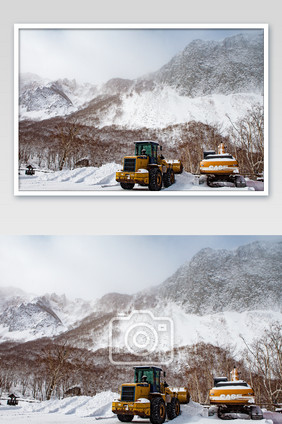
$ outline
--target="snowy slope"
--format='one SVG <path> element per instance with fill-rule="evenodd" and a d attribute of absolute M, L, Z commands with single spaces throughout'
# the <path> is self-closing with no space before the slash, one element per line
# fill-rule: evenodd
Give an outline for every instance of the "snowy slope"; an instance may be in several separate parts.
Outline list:
<path fill-rule="evenodd" d="M 151 128 L 165 128 L 168 126 L 193 121 L 198 121 L 206 124 L 215 125 L 222 125 L 224 131 L 230 126 L 230 121 L 227 116 L 234 122 L 239 119 L 244 117 L 248 110 L 255 104 L 263 105 L 263 98 L 260 94 L 250 93 L 241 93 L 225 95 L 221 94 L 213 94 L 192 98 L 188 96 L 180 95 L 177 89 L 167 86 L 159 86 L 152 91 L 147 91 L 140 93 L 134 92 L 121 96 L 121 105 L 117 106 L 113 105 L 107 109 L 105 113 L 101 116 L 98 126 L 100 128 L 111 125 L 117 125 L 131 129 L 144 127 Z M 92 119 L 89 115 L 81 120 L 82 123 L 90 125 Z"/>
<path fill-rule="evenodd" d="M 172 318 L 174 324 L 175 346 L 179 347 L 184 346 L 190 346 L 202 342 L 222 347 L 233 346 L 234 351 L 241 352 L 245 347 L 243 339 L 251 343 L 262 335 L 264 331 L 272 323 L 277 321 L 282 323 L 282 313 L 278 312 L 258 310 L 241 312 L 222 312 L 214 314 L 207 314 L 201 317 L 193 314 L 187 314 L 180 308 L 175 305 L 169 305 L 165 309 L 166 316 Z M 155 311 L 156 316 L 160 313 L 159 309 Z"/>
<path fill-rule="evenodd" d="M 150 321 L 141 317 L 144 322 L 156 329 L 154 319 L 158 320 L 158 317 L 164 317 L 171 320 L 172 324 L 173 340 L 173 347 L 176 348 L 193 345 L 202 342 L 225 348 L 231 346 L 234 352 L 240 354 L 245 348 L 244 340 L 251 344 L 255 339 L 260 338 L 263 333 L 272 323 L 277 322 L 282 323 L 282 313 L 280 312 L 257 310 L 241 312 L 228 311 L 212 314 L 208 314 L 201 316 L 186 313 L 183 309 L 174 303 L 163 305 L 161 303 L 154 308 L 145 309 L 151 311 L 153 315 Z M 73 346 L 80 348 L 85 348 L 95 352 L 101 349 L 106 349 L 108 345 L 109 333 L 109 324 L 112 318 L 118 317 L 118 313 L 109 315 L 101 315 L 105 318 L 100 320 L 97 326 L 97 319 L 89 320 L 87 328 L 84 323 L 74 331 L 65 334 Z M 134 321 L 130 320 L 124 324 L 121 321 L 121 326 L 113 329 L 113 347 L 117 346 L 127 352 L 128 352 L 125 335 L 126 331 Z M 129 317 L 130 313 L 126 312 L 124 316 Z M 136 328 L 143 329 L 143 324 Z M 138 310 L 134 312 L 138 317 Z M 95 329 L 94 323 L 96 323 L 97 329 Z M 171 344 L 166 345 L 170 348 Z"/>

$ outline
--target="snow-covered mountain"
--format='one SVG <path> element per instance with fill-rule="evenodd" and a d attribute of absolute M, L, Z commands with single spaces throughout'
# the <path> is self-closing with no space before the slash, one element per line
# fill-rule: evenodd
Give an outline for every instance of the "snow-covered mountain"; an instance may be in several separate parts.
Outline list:
<path fill-rule="evenodd" d="M 54 293 L 41 296 L 26 293 L 19 289 L 7 287 L 0 289 L 0 337 L 3 341 L 11 339 L 26 341 L 36 339 L 42 337 L 51 337 L 68 330 L 74 326 L 92 311 L 93 305 L 96 302 L 85 301 L 81 299 L 76 299 L 73 301 L 68 300 L 65 295 L 58 296 Z"/>
<path fill-rule="evenodd" d="M 170 310 L 173 314 L 173 308 L 177 306 L 186 314 L 201 316 L 232 311 L 237 313 L 259 310 L 281 312 L 282 296 L 281 286 L 282 282 L 282 242 L 275 243 L 258 241 L 239 247 L 235 250 L 205 248 L 201 250 L 190 260 L 185 263 L 171 276 L 160 285 L 143 291 L 131 296 L 121 295 L 117 298 L 115 293 L 104 296 L 97 303 L 97 308 L 108 312 L 120 310 L 118 305 L 122 305 L 122 310 L 141 309 L 153 309 L 159 311 Z"/>
<path fill-rule="evenodd" d="M 159 83 L 176 88 L 181 95 L 192 97 L 199 97 L 214 94 L 254 93 L 263 94 L 263 88 L 264 64 L 263 33 L 255 35 L 247 34 L 240 34 L 226 38 L 222 41 L 212 41 L 194 40 L 181 52 L 154 74 L 152 74 L 151 79 Z"/>
<path fill-rule="evenodd" d="M 260 336 L 268 325 L 275 321 L 281 322 L 282 242 L 275 243 L 255 242 L 232 250 L 216 250 L 208 248 L 200 251 L 189 261 L 184 264 L 170 277 L 160 285 L 133 295 L 110 293 L 93 302 L 80 300 L 70 301 L 64 296 L 48 295 L 38 297 L 15 290 L 0 290 L 0 333 L 1 341 L 10 340 L 30 340 L 45 336 L 67 340 L 72 346 L 96 351 L 102 348 L 107 348 L 109 341 L 109 321 L 121 313 L 128 317 L 133 311 L 148 310 L 156 317 L 164 316 L 173 320 L 175 336 L 174 341 L 176 346 L 190 345 L 201 341 L 221 346 L 227 345 L 232 341 L 243 348 L 242 335 L 249 340 Z M 125 334 L 119 333 L 121 347 Z"/>
<path fill-rule="evenodd" d="M 19 99 L 19 111 L 20 119 L 40 120 L 58 116 L 63 116 L 68 115 L 80 109 L 83 105 L 91 100 L 97 94 L 97 87 L 88 83 L 80 84 L 76 82 L 76 80 L 61 79 L 54 81 L 45 80 L 36 75 L 30 74 L 20 74 Z"/>
<path fill-rule="evenodd" d="M 188 262 L 181 267 L 168 279 L 160 286 L 151 290 L 148 297 L 150 301 L 154 298 L 163 302 L 175 302 L 188 313 L 203 315 L 227 311 L 234 311 L 239 312 L 255 310 L 269 310 L 281 312 L 282 298 L 281 286 L 282 282 L 282 243 L 271 244 L 273 243 L 254 242 L 245 246 L 240 247 L 234 251 L 224 250 L 203 249 Z"/>
<path fill-rule="evenodd" d="M 22 75 L 20 85 L 20 119 L 40 120 L 58 116 L 68 116 L 81 124 L 101 128 L 114 125 L 130 128 L 161 128 L 193 120 L 211 124 L 219 124 L 227 127 L 229 123 L 226 113 L 234 121 L 243 116 L 254 103 L 263 104 L 263 80 L 264 76 L 263 37 L 262 33 L 257 35 L 237 35 L 218 42 L 210 41 L 194 40 L 180 53 L 158 71 L 135 80 L 114 78 L 99 87 L 88 84 L 79 85 L 75 80 L 42 81 L 37 75 L 33 81 L 31 76 Z"/>

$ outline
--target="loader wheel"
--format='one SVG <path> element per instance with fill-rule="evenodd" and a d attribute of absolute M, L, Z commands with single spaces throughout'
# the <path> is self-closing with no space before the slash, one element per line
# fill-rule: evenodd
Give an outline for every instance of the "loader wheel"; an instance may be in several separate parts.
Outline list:
<path fill-rule="evenodd" d="M 170 421 L 171 420 L 177 417 L 180 413 L 180 404 L 178 399 L 176 398 L 172 398 L 171 402 L 167 404 L 167 417 Z"/>
<path fill-rule="evenodd" d="M 150 420 L 152 424 L 162 424 L 165 420 L 166 414 L 166 410 L 165 403 L 163 399 L 159 397 L 155 398 L 154 397 L 151 401 L 151 411 Z"/>
<path fill-rule="evenodd" d="M 174 184 L 175 182 L 175 174 L 172 168 L 171 171 L 171 179 L 170 177 L 171 184 Z"/>
<path fill-rule="evenodd" d="M 161 172 L 158 168 L 154 168 L 150 170 L 149 175 L 149 190 L 152 191 L 157 191 L 161 190 L 162 184 L 162 176 Z"/>
<path fill-rule="evenodd" d="M 130 190 L 133 189 L 133 188 L 135 184 L 133 183 L 120 183 L 121 187 L 126 190 Z"/>
<path fill-rule="evenodd" d="M 175 181 L 174 171 L 173 170 L 169 168 L 165 174 L 163 175 L 163 179 L 164 187 L 168 187 L 174 183 Z"/>
<path fill-rule="evenodd" d="M 134 417 L 133 415 L 117 414 L 118 419 L 122 422 L 130 422 L 132 421 Z"/>

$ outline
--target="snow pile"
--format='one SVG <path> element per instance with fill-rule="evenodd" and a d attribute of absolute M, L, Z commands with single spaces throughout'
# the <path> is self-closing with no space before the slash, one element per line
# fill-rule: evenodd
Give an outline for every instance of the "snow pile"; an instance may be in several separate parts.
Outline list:
<path fill-rule="evenodd" d="M 57 399 L 41 402 L 36 402 L 19 400 L 19 406 L 8 406 L 0 403 L 0 423 L 10 423 L 15 424 L 19 423 L 28 424 L 35 423 L 48 424 L 52 423 L 57 424 L 60 422 L 73 423 L 93 423 L 93 420 L 105 420 L 105 423 L 111 423 L 116 424 L 117 418 L 111 411 L 112 401 L 117 394 L 110 391 L 106 391 L 98 394 L 93 397 L 83 396 L 69 397 L 61 400 Z"/>
<path fill-rule="evenodd" d="M 68 415 L 72 415 L 73 414 L 82 417 L 101 417 L 106 418 L 114 416 L 111 409 L 113 399 L 119 395 L 110 391 L 109 391 L 99 393 L 93 397 L 85 396 L 81 396 L 67 397 L 61 400 L 57 399 L 49 401 L 45 401 L 40 403 L 22 403 L 22 409 L 28 412 L 32 411 L 33 412 L 48 414 L 49 413 L 56 413 Z"/>
<path fill-rule="evenodd" d="M 181 411 L 182 415 L 186 417 L 186 421 L 187 421 L 187 417 L 194 417 L 205 416 L 204 407 L 198 403 L 192 401 L 192 400 L 187 404 L 181 405 Z"/>
<path fill-rule="evenodd" d="M 99 190 L 109 186 L 119 186 L 115 179 L 117 170 L 119 170 L 121 166 L 115 163 L 107 163 L 98 168 L 96 167 L 88 167 L 76 168 L 72 170 L 65 170 L 53 172 L 46 172 L 36 171 L 34 176 L 28 176 L 22 173 L 19 178 L 19 185 L 20 190 Z"/>

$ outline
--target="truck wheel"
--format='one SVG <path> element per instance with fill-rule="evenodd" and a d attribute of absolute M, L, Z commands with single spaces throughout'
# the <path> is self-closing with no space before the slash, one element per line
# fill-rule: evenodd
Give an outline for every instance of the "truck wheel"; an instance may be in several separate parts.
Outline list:
<path fill-rule="evenodd" d="M 133 189 L 133 188 L 135 184 L 133 183 L 120 183 L 121 187 L 126 190 L 130 190 Z"/>
<path fill-rule="evenodd" d="M 167 404 L 167 417 L 170 421 L 171 420 L 175 418 L 180 414 L 180 404 L 178 399 L 177 398 L 173 398 L 170 403 Z"/>
<path fill-rule="evenodd" d="M 149 175 L 149 190 L 152 191 L 157 191 L 161 190 L 162 184 L 162 176 L 161 172 L 158 168 L 154 168 L 150 170 Z"/>
<path fill-rule="evenodd" d="M 169 168 L 165 174 L 163 174 L 163 179 L 164 187 L 168 187 L 174 183 L 175 181 L 174 171 L 173 170 Z"/>
<path fill-rule="evenodd" d="M 166 410 L 165 403 L 163 399 L 159 397 L 155 398 L 154 397 L 151 401 L 151 411 L 150 420 L 152 424 L 162 424 L 165 420 L 166 414 Z"/>
<path fill-rule="evenodd" d="M 117 414 L 118 419 L 122 422 L 130 422 L 132 421 L 134 416 L 133 415 Z"/>

